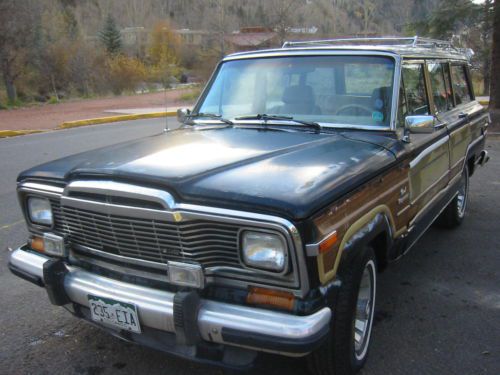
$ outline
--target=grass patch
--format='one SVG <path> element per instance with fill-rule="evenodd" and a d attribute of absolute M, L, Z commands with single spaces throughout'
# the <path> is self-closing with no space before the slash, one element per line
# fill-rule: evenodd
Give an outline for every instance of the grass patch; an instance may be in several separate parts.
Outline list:
<path fill-rule="evenodd" d="M 60 102 L 55 96 L 51 96 L 49 100 L 46 102 L 49 104 L 56 104 Z"/>

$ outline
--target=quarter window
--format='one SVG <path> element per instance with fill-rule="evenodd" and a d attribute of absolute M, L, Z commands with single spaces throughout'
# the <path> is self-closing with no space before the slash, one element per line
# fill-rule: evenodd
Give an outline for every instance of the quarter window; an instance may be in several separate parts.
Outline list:
<path fill-rule="evenodd" d="M 455 96 L 456 105 L 464 104 L 470 102 L 472 98 L 469 85 L 468 84 L 467 77 L 465 69 L 466 69 L 465 65 L 452 65 L 451 70 L 451 75 L 453 87 L 454 96 Z"/>
<path fill-rule="evenodd" d="M 437 112 L 444 112 L 451 108 L 449 104 L 451 99 L 448 95 L 448 91 L 446 85 L 444 72 L 443 68 L 443 64 L 439 63 L 427 63 L 431 85 L 431 90 L 433 98 L 436 113 Z"/>

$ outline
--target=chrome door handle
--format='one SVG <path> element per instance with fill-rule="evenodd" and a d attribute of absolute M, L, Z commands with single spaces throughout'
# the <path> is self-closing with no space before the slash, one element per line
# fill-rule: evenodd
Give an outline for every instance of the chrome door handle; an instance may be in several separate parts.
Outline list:
<path fill-rule="evenodd" d="M 467 118 L 469 115 L 468 113 L 462 112 L 460 114 L 459 112 L 458 118 L 461 119 Z"/>
<path fill-rule="evenodd" d="M 437 130 L 438 130 L 442 129 L 448 125 L 448 123 L 446 122 L 442 122 L 444 123 L 441 123 L 434 125 L 434 129 Z"/>

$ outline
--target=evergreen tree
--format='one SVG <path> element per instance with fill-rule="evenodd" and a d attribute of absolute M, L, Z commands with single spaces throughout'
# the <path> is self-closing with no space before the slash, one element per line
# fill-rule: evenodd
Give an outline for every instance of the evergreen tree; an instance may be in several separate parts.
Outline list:
<path fill-rule="evenodd" d="M 121 34 L 115 22 L 114 18 L 109 14 L 106 19 L 104 27 L 99 34 L 99 38 L 109 54 L 116 54 L 120 52 L 122 48 L 122 43 Z"/>

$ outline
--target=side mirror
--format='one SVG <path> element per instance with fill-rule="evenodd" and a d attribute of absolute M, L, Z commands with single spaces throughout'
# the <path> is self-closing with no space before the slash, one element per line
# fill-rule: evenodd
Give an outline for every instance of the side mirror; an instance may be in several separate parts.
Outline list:
<path fill-rule="evenodd" d="M 187 117 L 191 114 L 191 110 L 190 110 L 187 108 L 181 108 L 177 110 L 177 119 L 180 123 L 184 123 L 185 122 Z"/>
<path fill-rule="evenodd" d="M 413 116 L 407 116 L 405 119 L 405 130 L 409 133 L 421 134 L 424 133 L 431 133 L 435 131 L 436 120 L 434 116 L 430 115 L 417 115 Z"/>

